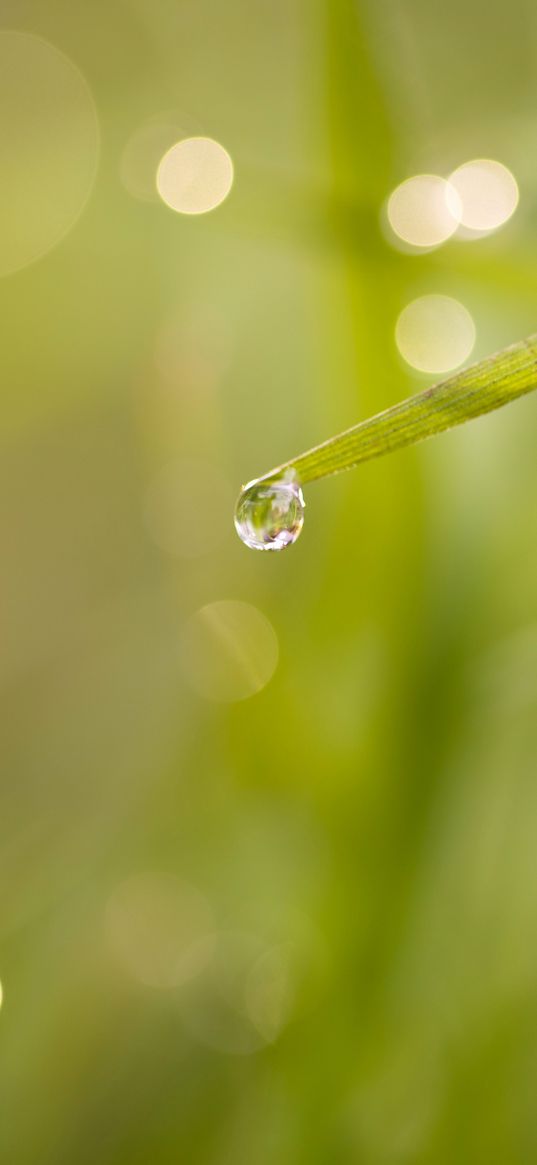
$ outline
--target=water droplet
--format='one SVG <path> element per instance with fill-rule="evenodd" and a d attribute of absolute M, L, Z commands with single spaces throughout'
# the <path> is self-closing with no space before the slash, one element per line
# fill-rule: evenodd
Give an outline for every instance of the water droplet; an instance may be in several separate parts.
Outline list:
<path fill-rule="evenodd" d="M 262 550 L 280 550 L 297 540 L 303 526 L 305 504 L 301 488 L 295 479 L 286 478 L 276 481 L 254 481 L 245 486 L 238 499 L 235 515 L 235 526 L 241 540 L 250 548 Z"/>

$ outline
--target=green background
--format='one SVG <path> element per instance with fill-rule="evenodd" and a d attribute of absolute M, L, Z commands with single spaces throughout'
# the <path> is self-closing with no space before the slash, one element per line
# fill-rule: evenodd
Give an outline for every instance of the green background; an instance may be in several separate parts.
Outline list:
<path fill-rule="evenodd" d="M 0 1095 L 0 1151 L 5 1165 L 454 1165 L 530 1165 L 537 1155 L 537 528 L 537 398 L 430 442 L 310 488 L 301 542 L 283 555 L 253 554 L 240 545 L 232 526 L 233 498 L 242 482 L 431 382 L 403 365 L 393 341 L 396 316 L 410 299 L 429 292 L 454 295 L 471 311 L 477 327 L 476 358 L 536 330 L 537 14 L 533 0 L 451 0 L 111 0 L 5 2 L 2 26 L 43 36 L 77 64 L 94 95 L 100 130 L 98 171 L 90 199 L 75 227 L 42 259 L 0 280 L 2 333 L 1 590 L 2 777 L 0 823 Z M 155 988 L 118 957 L 105 919 L 118 885 L 149 873 L 177 878 L 201 892 L 232 951 L 185 987 Z M 512 222 L 492 237 L 411 256 L 391 248 L 380 226 L 381 209 L 393 186 L 415 172 L 443 173 L 473 157 L 496 157 L 514 170 L 521 204 Z M 122 151 L 142 121 L 165 112 L 224 145 L 234 160 L 235 182 L 228 200 L 210 215 L 189 218 L 131 196 L 120 179 Z M 183 656 L 183 623 L 202 606 L 223 598 L 251 603 L 268 617 L 279 640 L 280 662 L 268 686 L 242 702 L 215 704 L 191 690 Z M 229 502 L 214 498 L 219 539 L 201 556 L 167 555 L 154 544 L 143 518 L 147 492 L 162 466 L 181 457 L 209 462 L 229 483 Z M 259 953 L 273 1028 L 253 1025 L 243 992 Z M 204 527 L 214 499 L 198 485 L 183 503 Z M 173 330 L 174 375 L 155 356 L 163 325 Z M 7 111 L 17 137 L 26 127 L 23 107 Z M 159 948 L 150 917 L 146 952 Z"/>

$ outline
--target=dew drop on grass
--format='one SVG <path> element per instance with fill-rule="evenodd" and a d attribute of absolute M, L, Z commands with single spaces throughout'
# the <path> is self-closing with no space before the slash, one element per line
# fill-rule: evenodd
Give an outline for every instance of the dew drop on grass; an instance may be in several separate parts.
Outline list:
<path fill-rule="evenodd" d="M 280 550 L 297 540 L 303 526 L 305 504 L 302 491 L 297 481 L 290 478 L 286 478 L 275 481 L 254 481 L 245 486 L 238 499 L 235 514 L 235 527 L 240 538 L 248 547 L 259 550 Z"/>

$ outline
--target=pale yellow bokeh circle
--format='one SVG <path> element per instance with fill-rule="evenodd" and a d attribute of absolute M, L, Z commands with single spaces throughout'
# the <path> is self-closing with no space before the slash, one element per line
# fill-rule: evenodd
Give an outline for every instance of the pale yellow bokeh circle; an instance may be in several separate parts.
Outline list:
<path fill-rule="evenodd" d="M 124 187 L 136 199 L 146 202 L 158 202 L 158 193 L 155 182 L 155 172 L 164 154 L 178 138 L 179 128 L 169 117 L 162 116 L 148 120 L 136 128 L 126 143 L 120 159 L 119 174 Z"/>
<path fill-rule="evenodd" d="M 291 1012 L 293 1001 L 293 985 L 291 981 L 290 953 L 288 945 L 281 944 L 263 952 L 253 965 L 246 980 L 244 993 L 247 1014 L 255 1028 L 268 1044 L 276 1039 L 285 1025 Z"/>
<path fill-rule="evenodd" d="M 500 162 L 489 159 L 479 159 L 462 164 L 450 175 L 448 200 L 453 207 L 453 191 L 458 200 L 457 204 L 460 208 L 460 221 L 462 226 L 477 232 L 489 233 L 504 224 L 513 214 L 518 204 L 519 194 L 517 182 L 510 170 Z"/>
<path fill-rule="evenodd" d="M 86 81 L 77 66 L 57 48 L 33 34 L 4 29 L 0 34 L 0 131 L 1 153 L 0 208 L 0 276 L 12 273 L 41 257 L 63 238 L 76 222 L 91 192 L 96 172 L 99 148 L 99 126 L 94 102 Z"/>
<path fill-rule="evenodd" d="M 175 211 L 189 215 L 202 214 L 212 210 L 222 203 L 229 193 L 233 180 L 233 165 L 229 154 L 218 142 L 206 137 L 190 137 L 177 142 L 163 156 L 157 170 L 157 189 L 163 201 Z"/>
<path fill-rule="evenodd" d="M 441 374 L 456 368 L 470 356 L 475 342 L 475 326 L 471 315 L 460 302 L 448 296 L 435 294 L 421 297 L 408 304 L 401 313 L 397 321 L 395 335 L 398 349 L 408 364 L 420 371 Z"/>
<path fill-rule="evenodd" d="M 133 978 L 147 986 L 164 989 L 181 986 L 200 973 L 211 955 L 213 922 L 209 903 L 199 891 L 171 873 L 146 872 L 132 876 L 115 889 L 107 905 L 105 918 L 107 932 L 111 945 L 123 967 Z"/>
<path fill-rule="evenodd" d="M 460 221 L 460 211 L 457 192 L 450 189 L 448 182 L 442 177 L 431 174 L 421 174 L 408 179 L 395 188 L 387 202 L 387 215 L 389 223 L 395 235 L 404 242 L 416 248 L 433 248 L 438 246 L 454 234 Z"/>
<path fill-rule="evenodd" d="M 194 691 L 206 699 L 217 702 L 232 702 L 245 699 L 260 691 L 271 679 L 278 661 L 278 639 L 268 619 L 254 605 L 236 600 L 221 600 L 205 605 L 186 622 L 181 639 L 181 663 L 185 678 Z"/>
<path fill-rule="evenodd" d="M 249 932 L 219 931 L 215 933 L 212 956 L 199 976 L 188 985 L 178 1001 L 181 1018 L 189 1033 L 202 1044 L 229 1055 L 250 1055 L 276 1040 L 290 1017 L 292 994 L 289 968 L 284 949 L 269 949 L 262 938 Z"/>

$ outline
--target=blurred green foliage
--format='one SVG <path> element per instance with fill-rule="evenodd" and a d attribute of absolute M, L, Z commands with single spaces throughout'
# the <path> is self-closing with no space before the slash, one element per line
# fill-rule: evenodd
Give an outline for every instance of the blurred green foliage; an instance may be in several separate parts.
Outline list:
<path fill-rule="evenodd" d="M 414 295 L 438 291 L 461 299 L 477 322 L 477 358 L 535 330 L 537 24 L 531 0 L 436 4 L 426 0 L 106 0 L 6 1 L 2 24 L 44 37 L 76 63 L 95 98 L 101 137 L 96 185 L 78 223 L 48 255 L 0 281 L 3 330 L 2 605 L 3 778 L 0 835 L 1 886 L 0 1155 L 7 1165 L 351 1165 L 529 1164 L 536 1158 L 537 968 L 536 842 L 537 650 L 537 401 L 532 399 L 438 440 L 311 488 L 301 543 L 284 555 L 249 554 L 232 530 L 233 494 L 245 480 L 427 383 L 402 366 L 393 341 L 396 315 Z M 498 235 L 416 256 L 389 247 L 378 221 L 390 189 L 412 172 L 440 172 L 482 155 L 510 165 L 520 184 L 521 208 Z M 143 120 L 168 111 L 188 130 L 221 140 L 235 162 L 235 184 L 227 202 L 207 216 L 188 218 L 131 197 L 120 180 L 121 153 Z M 279 644 L 279 663 L 269 683 L 243 702 L 214 704 L 191 686 L 184 628 L 199 609 L 223 599 L 252 605 L 270 620 Z M 187 540 L 170 554 L 147 524 L 147 493 L 164 466 L 183 457 L 207 463 L 230 485 L 209 550 L 189 558 Z M 214 953 L 203 945 L 172 987 L 155 982 L 181 949 L 181 927 L 199 925 L 198 900 L 226 938 Z M 197 484 L 183 505 L 185 528 L 198 507 L 202 533 L 214 500 Z M 23 106 L 12 110 L 14 141 L 26 124 Z"/>

